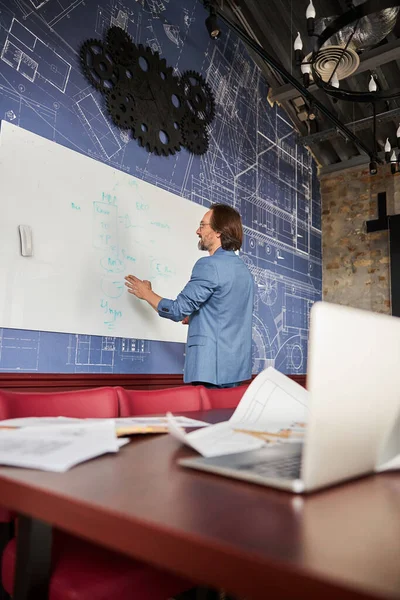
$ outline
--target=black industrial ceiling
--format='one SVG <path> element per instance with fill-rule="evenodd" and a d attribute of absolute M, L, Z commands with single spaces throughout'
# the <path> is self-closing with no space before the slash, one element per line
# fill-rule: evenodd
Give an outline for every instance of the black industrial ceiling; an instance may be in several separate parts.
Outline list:
<path fill-rule="evenodd" d="M 264 49 L 267 54 L 301 83 L 302 75 L 300 68 L 295 66 L 293 43 L 299 31 L 303 41 L 305 54 L 312 49 L 312 39 L 307 36 L 306 10 L 310 0 L 218 0 L 217 5 L 220 10 L 239 26 Z M 279 103 L 290 117 L 299 133 L 299 140 L 310 148 L 321 167 L 321 173 L 360 164 L 368 164 L 370 158 L 355 143 L 342 133 L 322 111 L 317 111 L 315 119 L 310 120 L 310 98 L 306 99 L 274 68 L 252 52 L 254 58 L 263 71 L 270 88 L 268 101 Z M 368 85 L 372 74 L 379 89 L 390 91 L 400 87 L 400 17 L 396 17 L 397 9 L 388 10 L 384 13 L 375 13 L 359 23 L 358 38 L 349 46 L 344 67 L 350 74 L 339 81 L 341 88 L 356 91 L 368 91 Z M 372 120 L 372 105 L 335 100 L 312 84 L 307 90 L 322 104 L 366 146 L 372 151 L 374 147 Z M 376 140 L 378 151 L 382 157 L 386 138 L 396 144 L 396 132 L 400 123 L 400 99 L 377 102 Z M 335 17 L 341 15 L 352 7 L 363 4 L 363 0 L 313 0 L 316 13 L 316 26 L 321 30 Z M 331 46 L 345 44 L 348 30 L 329 42 L 327 52 L 336 52 Z"/>

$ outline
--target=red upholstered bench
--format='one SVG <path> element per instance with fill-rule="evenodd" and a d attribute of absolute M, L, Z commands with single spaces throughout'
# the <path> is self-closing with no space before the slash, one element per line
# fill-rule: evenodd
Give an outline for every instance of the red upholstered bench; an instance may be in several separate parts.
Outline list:
<path fill-rule="evenodd" d="M 211 409 L 226 408 L 236 408 L 248 387 L 249 384 L 231 388 L 209 388 L 203 387 L 201 391 L 203 398 L 203 403 Z"/>
<path fill-rule="evenodd" d="M 99 547 L 59 531 L 55 529 L 53 537 L 51 574 L 49 584 L 49 600 L 107 600 L 118 597 L 135 598 L 142 600 L 165 600 L 169 597 L 192 587 L 191 582 Z M 0 419 L 34 416 L 62 416 L 82 418 L 113 418 L 119 416 L 119 402 L 116 388 L 105 387 L 94 389 L 55 393 L 23 393 L 0 391 Z M 12 538 L 6 545 L 2 557 L 2 584 L 8 594 L 13 595 L 16 560 L 16 539 Z M 12 516 L 7 510 L 1 515 L 7 520 Z"/>
<path fill-rule="evenodd" d="M 164 414 L 167 412 L 176 412 L 198 411 L 209 406 L 203 406 L 202 393 L 202 386 L 192 386 L 188 385 L 179 387 L 156 390 L 127 390 L 121 387 L 117 388 L 120 406 L 120 413 L 121 417 L 155 414 Z"/>

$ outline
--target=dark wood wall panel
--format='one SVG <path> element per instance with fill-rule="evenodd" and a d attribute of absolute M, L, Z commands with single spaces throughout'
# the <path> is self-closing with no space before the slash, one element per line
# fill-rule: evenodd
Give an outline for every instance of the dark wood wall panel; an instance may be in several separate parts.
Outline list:
<path fill-rule="evenodd" d="M 147 374 L 51 374 L 36 373 L 34 374 L 26 373 L 0 373 L 0 389 L 19 391 L 43 392 L 75 390 L 106 386 L 121 386 L 128 389 L 158 389 L 174 387 L 184 385 L 182 375 L 166 374 L 159 374 L 155 375 Z M 306 386 L 306 375 L 291 375 L 290 377 L 302 385 Z"/>
<path fill-rule="evenodd" d="M 390 265 L 391 287 L 390 285 L 392 315 L 399 317 L 400 315 L 400 215 L 394 215 L 389 217 L 390 249 Z"/>

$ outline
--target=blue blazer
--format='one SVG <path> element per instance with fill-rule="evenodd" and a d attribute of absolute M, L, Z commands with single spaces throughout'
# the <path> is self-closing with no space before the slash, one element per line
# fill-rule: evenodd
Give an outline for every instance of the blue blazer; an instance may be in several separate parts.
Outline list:
<path fill-rule="evenodd" d="M 251 349 L 252 345 L 252 320 L 254 293 L 254 284 L 251 274 L 244 262 L 232 251 L 227 251 L 220 248 L 212 255 L 199 259 L 194 266 L 190 280 L 175 300 L 163 298 L 158 304 L 159 316 L 178 321 L 189 315 L 189 324 L 184 373 L 184 382 L 202 381 L 218 385 L 239 382 L 250 378 L 252 369 Z"/>

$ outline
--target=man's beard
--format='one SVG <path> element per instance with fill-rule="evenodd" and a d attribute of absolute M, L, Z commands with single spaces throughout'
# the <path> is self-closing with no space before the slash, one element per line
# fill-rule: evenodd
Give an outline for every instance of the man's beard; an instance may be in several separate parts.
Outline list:
<path fill-rule="evenodd" d="M 198 244 L 198 249 L 201 251 L 207 251 L 207 248 L 202 239 L 199 239 Z"/>

